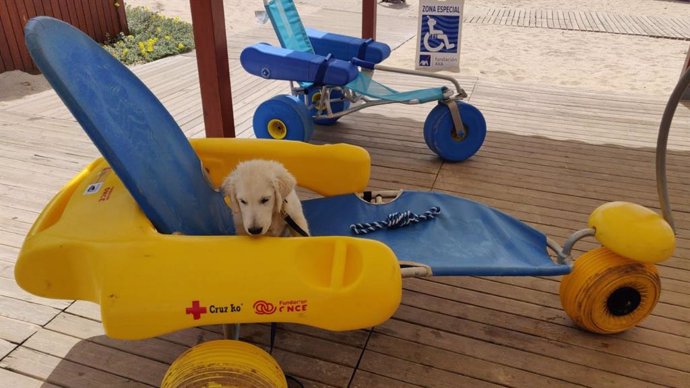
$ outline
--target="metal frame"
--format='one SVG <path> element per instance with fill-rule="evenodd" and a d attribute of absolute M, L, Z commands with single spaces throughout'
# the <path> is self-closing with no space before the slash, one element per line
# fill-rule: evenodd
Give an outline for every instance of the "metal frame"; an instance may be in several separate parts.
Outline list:
<path fill-rule="evenodd" d="M 661 121 L 657 140 L 656 157 L 656 167 L 657 189 L 661 209 L 664 218 L 675 231 L 675 227 L 669 197 L 666 170 L 666 161 L 668 137 L 672 121 L 677 107 L 682 99 L 685 92 L 690 86 L 690 68 L 687 68 L 682 75 L 667 102 Z"/>
<path fill-rule="evenodd" d="M 312 119 L 329 119 L 338 118 L 363 109 L 373 106 L 397 103 L 412 105 L 419 104 L 419 100 L 415 99 L 404 101 L 393 101 L 378 99 L 373 99 L 365 95 L 360 94 L 344 86 L 323 85 L 320 92 L 321 96 L 319 105 L 325 108 L 317 108 L 317 112 Z M 454 124 L 454 136 L 462 140 L 466 135 L 466 130 L 462 122 L 459 109 L 455 102 L 469 96 L 455 78 L 440 74 L 431 74 L 420 71 L 397 68 L 376 64 L 373 70 L 362 69 L 363 73 L 372 77 L 375 70 L 391 72 L 445 80 L 453 84 L 455 88 L 455 94 L 449 88 L 444 92 L 444 96 L 439 102 L 446 104 L 449 108 Z M 302 99 L 308 109 L 316 108 L 311 101 L 307 101 L 306 89 L 295 85 L 295 81 L 290 81 L 292 94 Z M 350 101 L 351 105 L 348 109 L 335 113 L 331 110 L 331 104 L 345 100 Z M 331 93 L 334 89 L 342 92 L 343 96 L 336 99 L 331 99 Z M 325 110 L 325 114 L 320 112 Z"/>

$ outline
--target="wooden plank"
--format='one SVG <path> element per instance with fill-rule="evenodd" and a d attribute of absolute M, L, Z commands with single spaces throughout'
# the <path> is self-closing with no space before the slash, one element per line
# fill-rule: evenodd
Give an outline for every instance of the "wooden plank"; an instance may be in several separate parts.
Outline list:
<path fill-rule="evenodd" d="M 5 32 L 11 41 L 9 43 L 11 48 L 13 47 L 16 52 L 13 56 L 15 63 L 15 69 L 20 69 L 24 71 L 33 71 L 35 68 L 34 64 L 25 48 L 23 31 L 24 21 L 27 17 L 26 8 L 21 0 L 16 2 L 5 2 L 7 12 L 3 20 L 3 24 L 7 23 Z"/>
<path fill-rule="evenodd" d="M 57 386 L 50 384 L 45 384 L 43 381 L 35 379 L 31 377 L 20 374 L 13 371 L 2 368 L 0 368 L 0 380 L 8 387 L 37 388 L 57 388 Z"/>
<path fill-rule="evenodd" d="M 1 65 L 0 72 L 14 70 L 15 68 L 14 62 L 10 51 L 9 38 L 5 31 L 5 27 L 6 28 L 3 16 L 7 16 L 5 14 L 6 11 L 1 8 L 7 6 L 4 4 L 0 4 L 0 61 Z"/>
<path fill-rule="evenodd" d="M 126 18 L 125 5 L 124 0 L 121 2 L 109 2 L 106 4 L 112 4 L 112 10 L 116 14 L 118 23 L 114 32 L 115 33 L 123 32 L 125 35 L 129 35 L 128 23 Z"/>
<path fill-rule="evenodd" d="M 663 37 L 667 36 L 666 32 L 659 26 L 651 20 L 645 16 L 640 16 L 640 17 L 643 21 L 643 22 L 647 24 L 653 32 L 654 36 Z"/>
<path fill-rule="evenodd" d="M 133 381 L 129 378 L 109 373 L 58 357 L 24 347 L 20 347 L 2 360 L 2 366 L 0 370 L 0 377 L 5 381 L 13 381 L 4 379 L 8 369 L 28 376 L 26 381 L 10 386 L 17 387 L 30 387 L 33 379 L 39 382 L 35 387 L 53 387 L 57 386 L 70 387 L 98 388 L 107 386 L 128 387 L 152 387 L 142 383 Z M 49 383 L 41 383 L 45 380 Z"/>
<path fill-rule="evenodd" d="M 44 298 L 32 295 L 23 290 L 17 285 L 15 281 L 10 279 L 0 278 L 0 295 L 5 297 L 17 299 L 33 303 L 52 307 L 60 310 L 68 307 L 71 303 L 71 301 Z"/>
<path fill-rule="evenodd" d="M 397 319 L 390 320 L 380 327 L 381 332 L 400 338 L 415 338 L 417 342 L 452 351 L 461 351 L 466 354 L 484 360 L 523 369 L 525 365 L 530 365 L 530 371 L 576 384 L 585 384 L 594 374 L 603 385 L 631 384 L 635 386 L 650 386 L 664 383 L 658 383 L 654 376 L 637 373 L 634 378 L 623 366 L 626 362 L 623 356 L 617 362 L 615 357 L 579 349 L 575 351 L 567 346 L 553 343 L 535 336 L 519 334 L 511 330 L 506 330 L 448 316 L 439 313 L 402 306 L 396 314 Z M 667 370 L 669 381 L 673 381 L 677 384 L 687 378 L 687 373 Z M 618 372 L 612 371 L 612 363 L 618 363 Z M 582 371 L 588 371 L 586 376 Z"/>
<path fill-rule="evenodd" d="M 82 21 L 84 27 L 86 27 L 82 30 L 90 36 L 93 37 L 95 36 L 95 31 L 91 14 L 90 15 L 89 4 L 91 2 L 83 1 L 75 2 L 75 7 Z"/>
<path fill-rule="evenodd" d="M 647 368 L 646 363 L 687 372 L 689 368 L 684 362 L 686 355 L 675 361 L 679 354 L 684 352 L 688 344 L 679 344 L 679 335 L 665 334 L 654 334 L 643 326 L 630 331 L 623 338 L 607 337 L 604 343 L 592 343 L 586 334 L 575 327 L 562 310 L 560 304 L 549 302 L 558 299 L 558 295 L 541 293 L 531 289 L 525 290 L 499 284 L 498 289 L 510 290 L 516 296 L 518 291 L 521 296 L 520 300 L 490 291 L 489 282 L 495 282 L 493 278 L 480 279 L 466 278 L 459 280 L 440 277 L 426 281 L 406 282 L 405 289 L 421 293 L 421 295 L 405 292 L 404 304 L 487 324 L 501 326 L 503 328 L 562 342 L 594 351 L 633 359 L 642 368 Z M 557 288 L 559 283 L 543 279 L 533 279 L 534 282 L 548 283 Z M 441 292 L 445 296 L 444 300 L 435 300 L 433 292 Z M 448 303 L 449 299 L 459 302 L 459 304 Z M 623 369 L 610 369 L 620 373 Z M 501 319 L 500 323 L 493 319 Z M 437 306 L 443 306 L 447 311 Z"/>
<path fill-rule="evenodd" d="M 71 20 L 75 23 L 73 26 L 88 34 L 88 31 L 84 13 L 82 11 L 81 0 L 76 1 L 68 2 L 69 13 L 70 11 Z"/>
<path fill-rule="evenodd" d="M 124 375 L 137 382 L 155 386 L 159 385 L 167 369 L 167 364 L 124 352 L 69 336 L 48 330 L 40 330 L 26 341 L 23 346 L 27 348 L 77 363 L 112 374 Z"/>
<path fill-rule="evenodd" d="M 671 23 L 679 27 L 681 31 L 684 38 L 690 38 L 690 23 L 686 21 L 675 18 L 668 18 L 667 20 Z"/>
<path fill-rule="evenodd" d="M 669 36 L 674 37 L 682 37 L 683 35 L 679 29 L 671 23 L 665 18 L 650 16 L 648 18 L 653 22 L 658 25 L 662 27 Z"/>
<path fill-rule="evenodd" d="M 98 23 L 101 39 L 99 42 L 105 42 L 106 40 L 115 38 L 117 36 L 117 32 L 108 28 L 108 19 L 106 15 L 107 4 L 102 1 L 96 1 L 94 4 L 94 11 L 96 15 L 95 17 L 98 18 Z"/>
<path fill-rule="evenodd" d="M 407 382 L 396 379 L 383 376 L 358 369 L 349 387 L 354 388 L 387 388 L 392 387 L 407 388 L 420 387 L 423 385 L 414 385 Z"/>
<path fill-rule="evenodd" d="M 2 359 L 12 351 L 16 348 L 16 344 L 14 344 L 4 339 L 0 338 L 0 360 Z"/>
<path fill-rule="evenodd" d="M 9 318 L 37 325 L 44 325 L 55 317 L 60 312 L 57 309 L 24 301 L 3 296 L 0 296 L 0 315 Z"/>
<path fill-rule="evenodd" d="M 407 339 L 402 339 L 381 334 L 375 333 L 372 337 L 367 348 L 367 352 L 374 351 L 428 367 L 438 369 L 479 380 L 504 386 L 534 386 L 542 384 L 569 386 L 561 380 L 554 379 L 538 374 L 465 355 L 460 352 L 437 348 L 433 346 Z"/>
<path fill-rule="evenodd" d="M 496 21 L 499 17 L 502 12 L 502 10 L 500 9 L 493 9 L 490 17 L 487 22 L 489 24 L 496 24 Z"/>
<path fill-rule="evenodd" d="M 71 4 L 66 2 L 62 4 L 63 8 L 63 15 L 68 14 L 69 16 L 70 24 L 75 27 L 80 29 L 81 31 L 82 27 L 82 22 L 74 6 L 74 4 Z"/>
<path fill-rule="evenodd" d="M 458 386 L 485 387 L 498 387 L 499 385 L 464 376 L 459 374 L 428 366 L 423 366 L 417 363 L 411 362 L 384 354 L 368 350 L 365 352 L 360 365 L 359 370 L 375 373 L 393 380 L 401 380 L 405 382 L 428 387 L 454 387 Z"/>
<path fill-rule="evenodd" d="M 59 4 L 58 3 L 59 0 L 49 0 L 49 3 L 50 15 L 52 15 L 56 18 L 64 21 L 66 19 L 63 19 L 62 12 Z M 44 7 L 48 8 L 48 4 Z"/>
<path fill-rule="evenodd" d="M 86 8 L 85 12 L 88 14 L 91 21 L 93 27 L 94 33 L 91 37 L 97 42 L 102 43 L 106 40 L 105 35 L 105 26 L 101 25 L 101 21 L 99 18 L 99 12 L 98 8 L 101 4 L 101 1 L 94 1 L 86 4 Z"/>
<path fill-rule="evenodd" d="M 2 339 L 17 344 L 19 344 L 23 342 L 37 331 L 41 327 L 36 325 L 21 321 L 0 316 L 0 339 Z"/>
<path fill-rule="evenodd" d="M 44 2 L 46 6 L 44 6 L 43 0 L 32 0 L 34 11 L 33 16 L 45 15 L 49 15 L 48 10 L 50 9 L 50 5 L 49 1 Z"/>
<path fill-rule="evenodd" d="M 106 0 L 99 0 L 100 6 L 103 11 L 103 21 L 105 28 L 105 32 L 111 35 L 115 35 L 119 30 L 116 18 L 114 7 L 114 3 Z"/>
<path fill-rule="evenodd" d="M 552 25 L 554 29 L 563 29 L 564 26 L 562 26 L 562 20 L 559 15 L 559 10 L 554 9 L 550 9 L 549 13 L 551 17 L 552 21 Z"/>
<path fill-rule="evenodd" d="M 74 26 L 77 22 L 77 19 L 73 20 L 72 18 L 73 16 L 70 12 L 70 8 L 67 3 L 63 1 L 57 0 L 58 5 L 59 7 L 59 11 L 62 16 L 61 15 L 61 20 L 62 20 Z"/>
<path fill-rule="evenodd" d="M 574 11 L 576 19 L 577 19 L 579 27 L 580 27 L 580 31 L 590 31 L 591 29 L 587 20 L 582 11 Z"/>

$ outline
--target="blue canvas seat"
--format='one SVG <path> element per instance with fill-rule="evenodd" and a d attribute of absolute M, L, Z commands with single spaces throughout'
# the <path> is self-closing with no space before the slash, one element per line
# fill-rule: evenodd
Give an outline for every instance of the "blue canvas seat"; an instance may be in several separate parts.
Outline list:
<path fill-rule="evenodd" d="M 315 236 L 340 235 L 353 236 L 350 225 L 385 220 L 389 214 L 410 211 L 416 214 L 421 214 L 433 207 L 440 207 L 440 213 L 436 218 L 400 228 L 379 230 L 359 237 L 383 242 L 392 249 L 401 262 L 411 262 L 429 266 L 434 275 L 446 276 L 469 275 L 498 276 L 510 276 L 521 275 L 546 276 L 568 274 L 571 269 L 569 265 L 554 263 L 547 251 L 546 236 L 539 231 L 501 212 L 476 202 L 440 193 L 403 191 L 398 198 L 388 204 L 372 204 L 364 201 L 354 194 L 308 200 L 303 202 L 305 214 L 309 222 L 311 233 Z"/>

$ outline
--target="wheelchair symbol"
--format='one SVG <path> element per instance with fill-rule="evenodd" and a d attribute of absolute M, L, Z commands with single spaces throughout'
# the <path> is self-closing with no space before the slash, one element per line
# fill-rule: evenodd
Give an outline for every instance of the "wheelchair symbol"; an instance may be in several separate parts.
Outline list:
<path fill-rule="evenodd" d="M 448 36 L 441 30 L 434 28 L 437 22 L 436 20 L 429 16 L 427 23 L 429 30 L 423 37 L 423 43 L 426 50 L 430 52 L 437 52 L 445 48 L 449 50 L 454 48 L 455 44 L 449 42 Z M 433 48 L 429 43 L 430 38 L 442 40 L 441 44 Z"/>

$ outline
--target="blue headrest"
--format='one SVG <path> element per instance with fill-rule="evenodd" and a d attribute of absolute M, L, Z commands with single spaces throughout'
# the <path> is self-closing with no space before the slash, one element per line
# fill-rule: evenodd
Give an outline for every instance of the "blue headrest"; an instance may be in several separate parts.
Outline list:
<path fill-rule="evenodd" d="M 157 229 L 163 233 L 177 232 L 193 235 L 212 235 L 232 233 L 233 229 L 231 214 L 224 202 L 223 196 L 212 188 L 205 177 L 201 163 L 185 136 L 170 114 L 144 84 L 127 68 L 85 34 L 66 23 L 50 17 L 37 17 L 30 20 L 25 27 L 26 44 L 36 64 Z"/>

